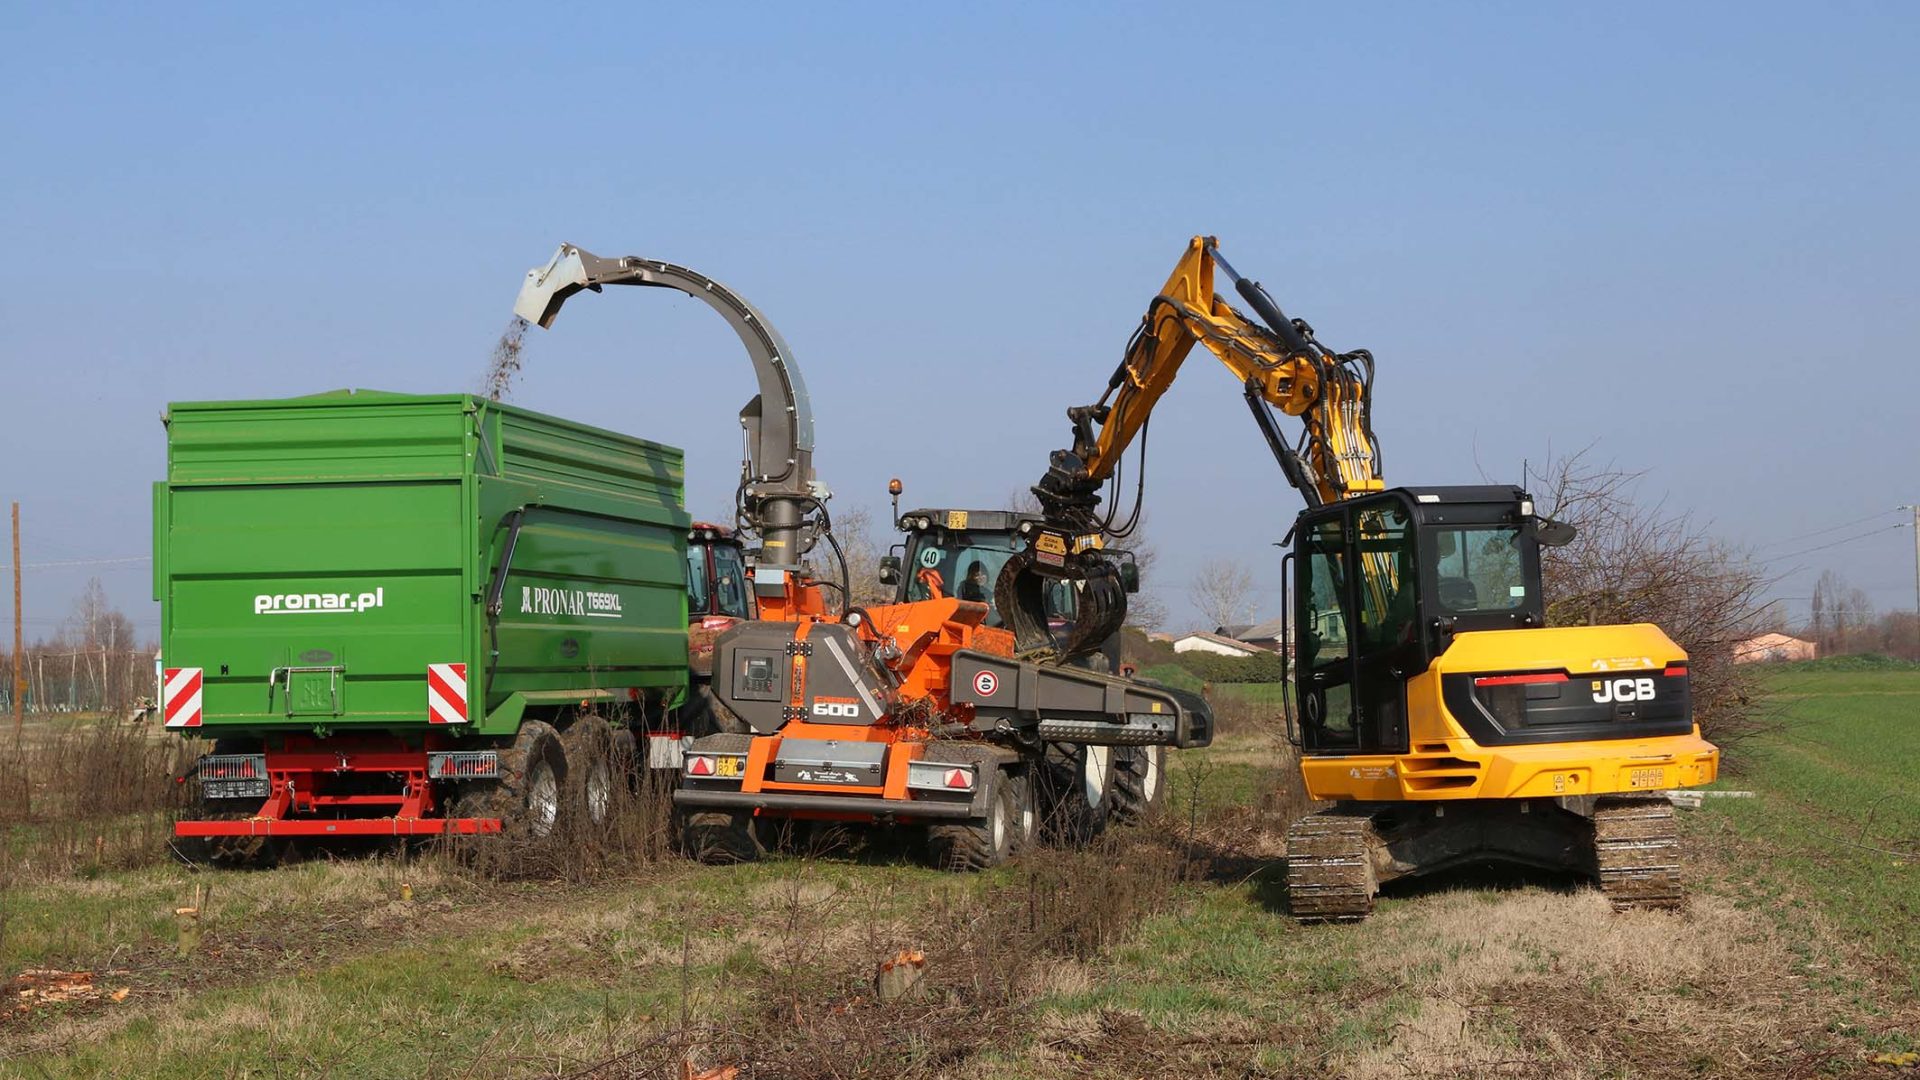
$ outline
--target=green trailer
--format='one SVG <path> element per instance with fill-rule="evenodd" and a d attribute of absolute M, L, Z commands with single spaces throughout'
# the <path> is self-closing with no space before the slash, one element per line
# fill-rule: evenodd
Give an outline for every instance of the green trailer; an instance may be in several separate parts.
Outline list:
<path fill-rule="evenodd" d="M 688 685 L 686 515 L 680 450 L 472 396 L 343 391 L 287 400 L 178 403 L 168 409 L 168 478 L 154 487 L 155 598 L 162 604 L 162 711 L 167 728 L 216 741 L 196 772 L 208 812 L 176 827 L 182 837 L 405 835 L 497 831 L 521 821 L 545 831 L 572 805 L 600 815 L 621 761 L 634 759 L 637 739 L 670 733 Z"/>

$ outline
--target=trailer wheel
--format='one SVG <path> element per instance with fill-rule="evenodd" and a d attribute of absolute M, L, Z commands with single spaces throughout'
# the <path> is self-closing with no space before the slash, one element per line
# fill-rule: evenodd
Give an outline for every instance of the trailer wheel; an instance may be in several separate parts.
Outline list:
<path fill-rule="evenodd" d="M 1159 810 L 1166 800 L 1166 782 L 1165 769 L 1168 749 L 1165 745 L 1115 747 L 1115 762 L 1112 815 L 1117 824 L 1131 824 L 1144 820 Z"/>
<path fill-rule="evenodd" d="M 220 836 L 216 837 L 177 837 L 174 842 L 177 852 L 190 863 L 235 869 L 272 869 L 291 851 L 287 841 L 264 836 Z M 223 821 L 240 821 L 252 817 L 256 809 L 236 810 L 229 807 L 220 809 L 204 809 L 201 814 L 202 820 Z"/>
<path fill-rule="evenodd" d="M 262 836 L 236 837 L 177 837 L 174 842 L 175 851 L 189 863 L 230 868 L 270 868 L 278 864 L 289 848 L 285 841 Z M 201 820 L 224 821 L 246 820 L 259 811 L 261 805 L 253 800 L 220 800 L 202 800 L 199 816 Z M 259 739 L 222 738 L 215 741 L 208 753 L 218 755 L 259 753 L 262 748 Z"/>
<path fill-rule="evenodd" d="M 1115 755 L 1111 747 L 1063 743 L 1047 743 L 1040 761 L 1039 784 L 1042 834 L 1050 841 L 1068 846 L 1083 846 L 1099 836 L 1108 825 L 1114 805 Z"/>
<path fill-rule="evenodd" d="M 959 872 L 976 872 L 1004 864 L 1016 850 L 1021 809 L 1014 786 L 1002 770 L 982 768 L 984 781 L 992 785 L 987 800 L 987 816 L 960 822 L 940 822 L 928 826 L 928 847 L 934 865 L 945 870 Z"/>
<path fill-rule="evenodd" d="M 552 726 L 540 720 L 523 721 L 512 745 L 499 752 L 500 777 L 496 780 L 468 783 L 455 800 L 454 812 L 457 817 L 499 817 L 504 834 L 524 839 L 545 840 L 558 824 L 568 762 L 561 738 Z"/>
<path fill-rule="evenodd" d="M 578 717 L 560 737 L 567 764 L 567 813 L 578 815 L 578 820 L 590 830 L 603 830 L 612 819 L 615 794 L 616 733 L 606 720 L 596 715 L 588 714 Z"/>

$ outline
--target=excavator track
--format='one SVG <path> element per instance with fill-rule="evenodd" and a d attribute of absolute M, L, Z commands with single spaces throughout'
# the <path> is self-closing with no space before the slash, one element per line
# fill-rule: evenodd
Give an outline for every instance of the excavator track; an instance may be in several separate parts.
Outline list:
<path fill-rule="evenodd" d="M 1680 866 L 1680 848 L 1673 806 L 1664 796 L 1602 798 L 1596 803 L 1592 818 L 1594 856 L 1599 886 L 1617 911 L 1641 908 L 1668 909 L 1680 907 L 1684 898 Z"/>
<path fill-rule="evenodd" d="M 1334 808 L 1303 817 L 1290 826 L 1287 836 L 1288 904 L 1294 918 L 1304 921 L 1359 921 L 1370 915 L 1377 886 L 1370 851 L 1377 841 L 1369 812 Z"/>

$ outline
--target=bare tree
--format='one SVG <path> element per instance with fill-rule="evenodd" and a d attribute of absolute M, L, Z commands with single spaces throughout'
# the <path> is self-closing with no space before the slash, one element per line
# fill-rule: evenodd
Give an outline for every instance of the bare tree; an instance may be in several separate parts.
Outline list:
<path fill-rule="evenodd" d="M 1767 579 L 1745 553 L 1709 536 L 1685 514 L 1668 514 L 1660 504 L 1642 505 L 1632 497 L 1639 474 L 1591 464 L 1578 454 L 1526 471 L 1542 513 L 1577 527 L 1576 539 L 1564 547 L 1543 549 L 1542 562 L 1549 625 L 1651 623 L 1658 625 L 1688 653 L 1693 705 L 1704 732 L 1724 745 L 1754 731 L 1758 725 L 1758 679 L 1750 667 L 1732 663 L 1735 646 L 1754 632 Z"/>
<path fill-rule="evenodd" d="M 1208 624 L 1209 629 L 1247 623 L 1252 609 L 1255 586 L 1254 573 L 1243 563 L 1229 558 L 1215 558 L 1204 563 L 1189 584 L 1189 597 Z"/>
<path fill-rule="evenodd" d="M 833 534 L 846 558 L 849 578 L 850 605 L 868 606 L 893 602 L 893 588 L 879 582 L 880 559 L 886 550 L 886 544 L 875 536 L 874 518 L 871 509 L 865 506 L 852 506 L 839 509 L 833 516 Z M 837 581 L 838 567 L 836 563 L 828 576 Z M 822 548 L 816 548 L 816 557 L 822 553 Z"/>
<path fill-rule="evenodd" d="M 1821 655 L 1841 655 L 1854 652 L 1879 650 L 1879 638 L 1873 631 L 1877 623 L 1870 598 L 1836 571 L 1829 569 L 1822 572 L 1815 584 L 1812 598 L 1813 636 Z"/>

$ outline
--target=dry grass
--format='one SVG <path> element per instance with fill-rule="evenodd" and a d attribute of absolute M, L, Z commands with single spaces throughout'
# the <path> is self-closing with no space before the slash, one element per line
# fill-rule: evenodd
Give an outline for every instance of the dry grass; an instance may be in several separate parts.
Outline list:
<path fill-rule="evenodd" d="M 1360 1078 L 1493 1075 L 1603 1075 L 1621 1061 L 1633 1062 L 1638 1075 L 1724 1075 L 1756 1060 L 1777 1061 L 1802 1049 L 1822 1024 L 1811 1010 L 1796 1016 L 1793 1001 L 1805 982 L 1792 975 L 1793 959 L 1770 921 L 1713 897 L 1697 898 L 1686 914 L 1615 913 L 1598 893 L 1583 891 L 1568 895 L 1528 890 L 1501 896 L 1466 891 L 1436 895 L 1369 926 L 1362 963 L 1391 980 L 1416 1003 L 1412 1015 L 1385 1044 L 1347 1058 L 1342 1068 Z"/>
<path fill-rule="evenodd" d="M 202 751 L 197 743 L 112 719 L 69 721 L 42 717 L 27 728 L 21 738 L 0 744 L 0 888 L 15 880 L 48 880 L 142 866 L 166 858 L 172 822 L 190 799 L 189 786 L 175 781 Z"/>
<path fill-rule="evenodd" d="M 1087 851 L 1046 850 L 984 876 L 938 875 L 866 846 L 739 867 L 698 867 L 670 857 L 670 822 L 656 791 L 622 797 L 610 838 L 564 835 L 547 845 L 384 851 L 372 857 L 315 858 L 268 873 L 205 873 L 179 865 L 18 881 L 4 899 L 56 916 L 13 950 L 24 959 L 98 968 L 106 985 L 133 988 L 125 1003 L 0 1023 L 0 1075 L 16 1065 L 50 1074 L 403 1071 L 415 1076 L 675 1077 L 684 1061 L 740 1066 L 741 1078 L 1218 1076 L 1479 1077 L 1699 1077 L 1845 1075 L 1869 1067 L 1861 1047 L 1915 1028 L 1914 1010 L 1869 1013 L 1847 994 L 1873 996 L 1876 974 L 1855 967 L 1846 944 L 1816 922 L 1730 899 L 1731 869 L 1720 865 L 1683 914 L 1613 913 L 1595 893 L 1552 880 L 1397 890 L 1364 926 L 1297 928 L 1283 918 L 1274 889 L 1285 823 L 1305 808 L 1293 762 L 1260 703 L 1222 701 L 1227 717 L 1216 749 L 1178 757 L 1168 810 L 1154 826 L 1111 834 Z M 173 956 L 170 911 L 196 883 L 212 884 L 200 964 Z M 904 949 L 925 955 L 925 994 L 878 1001 L 874 965 Z"/>
<path fill-rule="evenodd" d="M 445 868 L 485 880 L 529 880 L 583 883 L 640 872 L 674 857 L 678 843 L 670 796 L 676 777 L 640 767 L 632 771 L 632 785 L 615 784 L 604 825 L 590 825 L 578 805 L 567 805 L 553 834 L 543 837 L 515 834 L 481 837 L 448 836 L 429 846 L 427 855 Z"/>

